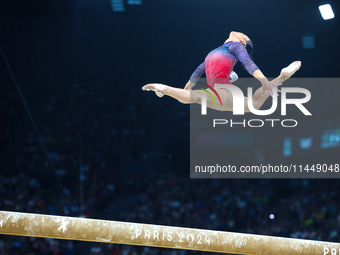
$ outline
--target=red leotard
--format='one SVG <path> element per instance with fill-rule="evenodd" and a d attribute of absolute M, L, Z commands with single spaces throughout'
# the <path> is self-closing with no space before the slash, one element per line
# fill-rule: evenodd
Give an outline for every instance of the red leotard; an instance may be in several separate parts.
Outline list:
<path fill-rule="evenodd" d="M 224 84 L 230 84 L 229 76 L 232 71 L 235 64 L 239 61 L 243 64 L 246 70 L 252 75 L 255 71 L 259 69 L 252 60 L 248 54 L 245 47 L 241 43 L 237 42 L 227 42 L 218 48 L 210 52 L 205 59 L 205 61 L 195 70 L 190 79 L 195 84 L 205 71 L 208 84 L 209 86 L 214 87 L 215 83 Z"/>

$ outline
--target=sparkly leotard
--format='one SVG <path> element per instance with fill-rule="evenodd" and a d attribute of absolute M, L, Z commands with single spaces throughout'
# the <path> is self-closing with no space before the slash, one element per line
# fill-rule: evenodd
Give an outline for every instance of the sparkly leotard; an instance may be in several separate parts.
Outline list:
<path fill-rule="evenodd" d="M 205 59 L 205 61 L 195 70 L 190 79 L 194 83 L 196 83 L 204 72 L 206 73 L 206 76 L 209 86 L 214 87 L 214 83 L 226 84 L 230 84 L 229 80 L 229 76 L 232 71 L 235 64 L 240 61 L 248 72 L 252 75 L 255 71 L 259 69 L 249 56 L 247 52 L 245 47 L 239 42 L 227 42 L 218 48 L 210 52 Z"/>

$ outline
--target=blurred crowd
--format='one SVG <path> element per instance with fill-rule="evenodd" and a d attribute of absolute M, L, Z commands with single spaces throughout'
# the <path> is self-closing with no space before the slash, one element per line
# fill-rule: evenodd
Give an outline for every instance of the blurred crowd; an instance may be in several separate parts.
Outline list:
<path fill-rule="evenodd" d="M 164 177 L 155 180 L 143 179 L 136 181 L 136 185 L 143 187 L 138 204 L 133 210 L 121 212 L 119 220 L 133 222 L 206 229 L 276 236 L 325 241 L 340 242 L 340 194 L 339 190 L 340 180 L 305 179 L 279 180 L 214 179 L 204 180 L 168 177 Z M 200 252 L 173 250 L 156 248 L 136 247 L 121 245 L 96 244 L 92 247 L 91 254 L 122 254 L 126 255 L 141 254 L 169 254 L 173 255 L 188 254 L 203 254 Z"/>
<path fill-rule="evenodd" d="M 89 165 L 93 168 L 102 169 L 112 168 L 121 162 L 140 157 L 143 145 L 148 138 L 146 130 L 150 130 L 153 123 L 150 114 L 156 110 L 148 105 L 152 104 L 151 98 L 142 104 L 142 98 L 138 97 L 136 91 L 123 86 L 115 89 L 120 90 L 118 94 L 109 86 L 100 86 L 95 82 L 80 85 L 76 82 L 69 86 L 62 86 L 58 85 L 45 87 L 33 85 L 25 90 L 24 94 L 35 122 L 39 130 L 40 135 L 47 149 L 48 157 L 56 167 L 57 173 L 67 181 L 75 171 L 68 171 L 79 167 L 79 164 Z M 7 147 L 2 149 L 10 157 L 15 156 L 15 167 L 19 168 L 23 167 L 35 172 L 48 167 L 47 156 L 43 150 L 37 133 L 30 121 L 26 112 L 19 99 L 16 91 L 12 88 L 7 88 L 5 98 L 1 101 L 0 114 L 1 144 Z"/>
<path fill-rule="evenodd" d="M 91 217 L 99 210 L 105 207 L 106 203 L 112 199 L 114 195 L 114 189 L 109 185 L 105 185 L 104 179 L 99 181 L 95 179 L 85 182 L 84 199 L 83 204 L 80 195 L 79 182 L 74 184 L 71 188 L 61 187 L 52 183 L 54 182 L 43 183 L 37 178 L 33 178 L 22 173 L 8 177 L 4 177 L 0 174 L 0 210 L 21 212 L 38 213 L 53 215 L 73 216 L 80 217 Z M 65 255 L 72 254 L 74 244 L 70 241 L 64 241 L 48 239 L 4 236 L 0 236 L 0 255 L 29 254 L 42 254 Z"/>

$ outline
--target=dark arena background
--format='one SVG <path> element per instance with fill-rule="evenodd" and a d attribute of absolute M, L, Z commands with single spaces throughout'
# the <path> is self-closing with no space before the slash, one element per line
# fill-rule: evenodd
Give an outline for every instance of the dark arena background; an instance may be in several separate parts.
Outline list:
<path fill-rule="evenodd" d="M 191 179 L 189 170 L 190 158 L 190 107 L 168 97 L 159 98 L 152 92 L 143 92 L 141 88 L 147 83 L 158 82 L 183 88 L 193 72 L 211 50 L 223 44 L 231 31 L 241 31 L 250 37 L 254 45 L 253 60 L 267 77 L 276 77 L 284 66 L 298 59 L 303 65 L 294 78 L 339 78 L 340 44 L 339 1 L 305 0 L 301 1 L 233 0 L 56 0 L 40 1 L 13 0 L 0 2 L 0 210 L 120 221 L 244 233 L 340 243 L 340 180 L 311 178 L 281 179 L 270 178 L 254 179 Z M 226 158 L 252 165 L 273 162 L 277 164 L 339 163 L 334 161 L 340 154 L 340 84 L 325 88 L 320 81 L 320 95 L 314 92 L 308 106 L 316 118 L 302 133 L 291 130 L 281 133 L 277 129 L 247 130 L 246 135 L 238 130 L 242 144 L 225 144 Z M 94 254 L 103 255 L 172 254 L 208 254 L 208 252 L 113 244 L 6 235 L 0 235 L 0 255 L 55 255 Z M 335 15 L 333 19 L 323 20 L 318 6 L 329 3 Z M 251 77 L 240 63 L 234 69 L 241 78 Z M 335 111 L 325 111 L 320 101 Z M 262 85 L 253 78 L 253 86 L 257 88 Z M 292 116 L 299 118 L 303 115 L 297 110 Z M 235 131 L 225 128 L 225 132 L 235 135 Z M 232 112 L 226 114 L 227 120 L 232 118 Z"/>

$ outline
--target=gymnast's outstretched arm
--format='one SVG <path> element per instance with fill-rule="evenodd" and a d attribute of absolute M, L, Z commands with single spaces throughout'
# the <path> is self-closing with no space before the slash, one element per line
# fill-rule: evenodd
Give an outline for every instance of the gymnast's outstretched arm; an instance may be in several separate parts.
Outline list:
<path fill-rule="evenodd" d="M 287 67 L 282 69 L 280 75 L 276 78 L 270 81 L 271 84 L 275 87 L 277 87 L 292 76 L 296 71 L 300 69 L 301 65 L 301 61 L 296 61 L 292 63 Z M 253 104 L 254 108 L 259 109 L 271 94 L 268 90 L 263 91 L 263 88 L 258 88 L 255 92 L 253 96 Z M 246 107 L 245 112 L 249 111 L 247 104 L 246 103 Z M 261 75 L 260 73 L 259 76 Z"/>
<path fill-rule="evenodd" d="M 245 68 L 249 73 L 251 75 L 255 78 L 261 82 L 262 86 L 263 96 L 265 93 L 265 91 L 269 91 L 271 95 L 274 84 L 273 83 L 268 81 L 268 80 L 258 67 L 253 61 L 250 57 L 246 50 L 245 46 L 241 43 L 239 42 L 235 42 L 229 47 L 230 53 L 231 53 L 242 63 Z"/>
<path fill-rule="evenodd" d="M 190 79 L 185 86 L 184 88 L 185 90 L 189 90 L 196 84 L 194 83 L 193 83 Z"/>
<path fill-rule="evenodd" d="M 190 90 L 198 81 L 202 75 L 205 71 L 205 63 L 203 62 L 198 66 L 191 76 L 189 81 L 187 83 L 184 88 L 186 90 Z"/>

